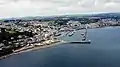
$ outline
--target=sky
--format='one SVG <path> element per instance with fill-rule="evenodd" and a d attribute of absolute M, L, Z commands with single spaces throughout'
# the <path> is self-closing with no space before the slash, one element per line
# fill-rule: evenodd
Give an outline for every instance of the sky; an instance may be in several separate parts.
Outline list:
<path fill-rule="evenodd" d="M 72 14 L 77 14 L 92 13 L 110 12 L 120 12 L 120 7 L 119 9 L 120 4 L 120 0 L 0 0 L 0 18 L 4 18 L 17 17 L 32 16 L 46 16 L 57 15 Z"/>

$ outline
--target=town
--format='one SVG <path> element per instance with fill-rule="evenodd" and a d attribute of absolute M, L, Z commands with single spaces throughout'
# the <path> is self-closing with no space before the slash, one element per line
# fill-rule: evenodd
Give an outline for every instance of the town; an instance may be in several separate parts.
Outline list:
<path fill-rule="evenodd" d="M 84 29 L 86 24 L 88 24 L 88 27 L 89 29 L 94 28 L 98 28 L 110 26 L 120 26 L 120 20 L 118 19 L 112 19 L 108 18 L 102 19 L 98 17 L 93 17 L 81 18 L 81 20 L 76 20 L 64 17 L 65 18 L 61 17 L 63 18 L 58 18 L 54 20 L 43 20 L 39 19 L 29 20 L 16 19 L 12 20 L 4 20 L 0 21 L 0 57 L 6 57 L 6 55 L 8 55 L 12 53 L 16 53 L 27 50 L 39 47 L 41 47 L 49 45 L 63 41 L 59 39 L 58 36 L 63 35 L 60 33 L 63 33 L 69 31 L 79 30 Z"/>

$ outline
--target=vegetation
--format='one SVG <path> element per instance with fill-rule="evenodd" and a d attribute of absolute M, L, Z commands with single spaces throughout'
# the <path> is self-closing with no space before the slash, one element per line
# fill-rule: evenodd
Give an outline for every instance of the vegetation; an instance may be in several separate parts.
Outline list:
<path fill-rule="evenodd" d="M 3 43 L 5 47 L 6 46 L 8 48 L 2 48 L 4 49 L 0 50 L 0 56 L 2 56 L 10 53 L 14 51 L 12 50 L 14 50 L 18 49 L 22 47 L 19 43 L 19 45 L 17 45 L 12 41 L 16 41 L 21 38 L 17 37 L 20 35 L 22 36 L 33 37 L 33 33 L 31 32 L 26 31 L 22 32 L 19 32 L 12 29 L 10 30 L 6 30 L 5 28 L 1 28 L 0 39 L 0 43 Z"/>

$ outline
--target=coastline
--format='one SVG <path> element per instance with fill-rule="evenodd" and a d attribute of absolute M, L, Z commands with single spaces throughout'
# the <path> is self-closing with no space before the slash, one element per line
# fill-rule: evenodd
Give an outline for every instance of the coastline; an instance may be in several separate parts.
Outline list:
<path fill-rule="evenodd" d="M 49 43 L 44 43 L 46 44 L 42 45 L 31 47 L 29 45 L 29 48 L 22 47 L 24 48 L 26 49 L 22 49 L 21 47 L 20 51 L 19 49 L 14 52 L 0 57 L 0 60 L 10 57 L 10 56 L 22 53 L 26 52 L 33 51 L 40 49 L 48 48 L 59 44 L 66 43 L 68 43 L 62 40 L 53 40 L 53 42 Z M 120 28 L 120 26 L 107 26 L 110 27 L 116 27 Z M 91 29 L 98 29 L 96 28 L 88 28 Z M 105 27 L 98 27 L 101 28 L 107 28 Z M 37 43 L 40 44 L 42 43 Z M 81 28 L 81 30 L 82 30 L 82 29 Z M 47 44 L 48 44 L 48 45 L 47 46 Z"/>
<path fill-rule="evenodd" d="M 62 43 L 65 41 L 61 40 L 57 40 L 55 41 L 54 39 L 54 42 L 50 44 L 49 45 L 45 44 L 42 46 L 37 46 L 25 49 L 11 53 L 12 54 L 5 55 L 1 57 L 0 56 L 0 60 L 10 57 L 10 56 L 22 53 L 26 52 L 33 51 L 40 49 L 48 48 Z"/>

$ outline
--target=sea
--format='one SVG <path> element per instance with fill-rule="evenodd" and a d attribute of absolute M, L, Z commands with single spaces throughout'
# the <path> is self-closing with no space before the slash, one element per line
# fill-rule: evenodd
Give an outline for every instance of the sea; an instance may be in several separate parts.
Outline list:
<path fill-rule="evenodd" d="M 27 52 L 16 55 L 14 55 L 2 60 L 0 60 L 0 67 L 120 67 L 120 27 L 104 27 L 106 28 L 89 29 L 88 30 L 88 34 L 87 39 L 89 39 L 91 40 L 91 44 L 69 44 L 71 43 L 60 44 L 53 46 L 49 48 L 42 49 L 34 51 Z M 64 36 L 60 38 L 67 41 L 80 41 L 81 37 L 80 36 L 81 31 L 77 31 L 73 36 L 69 37 L 70 36 Z"/>

